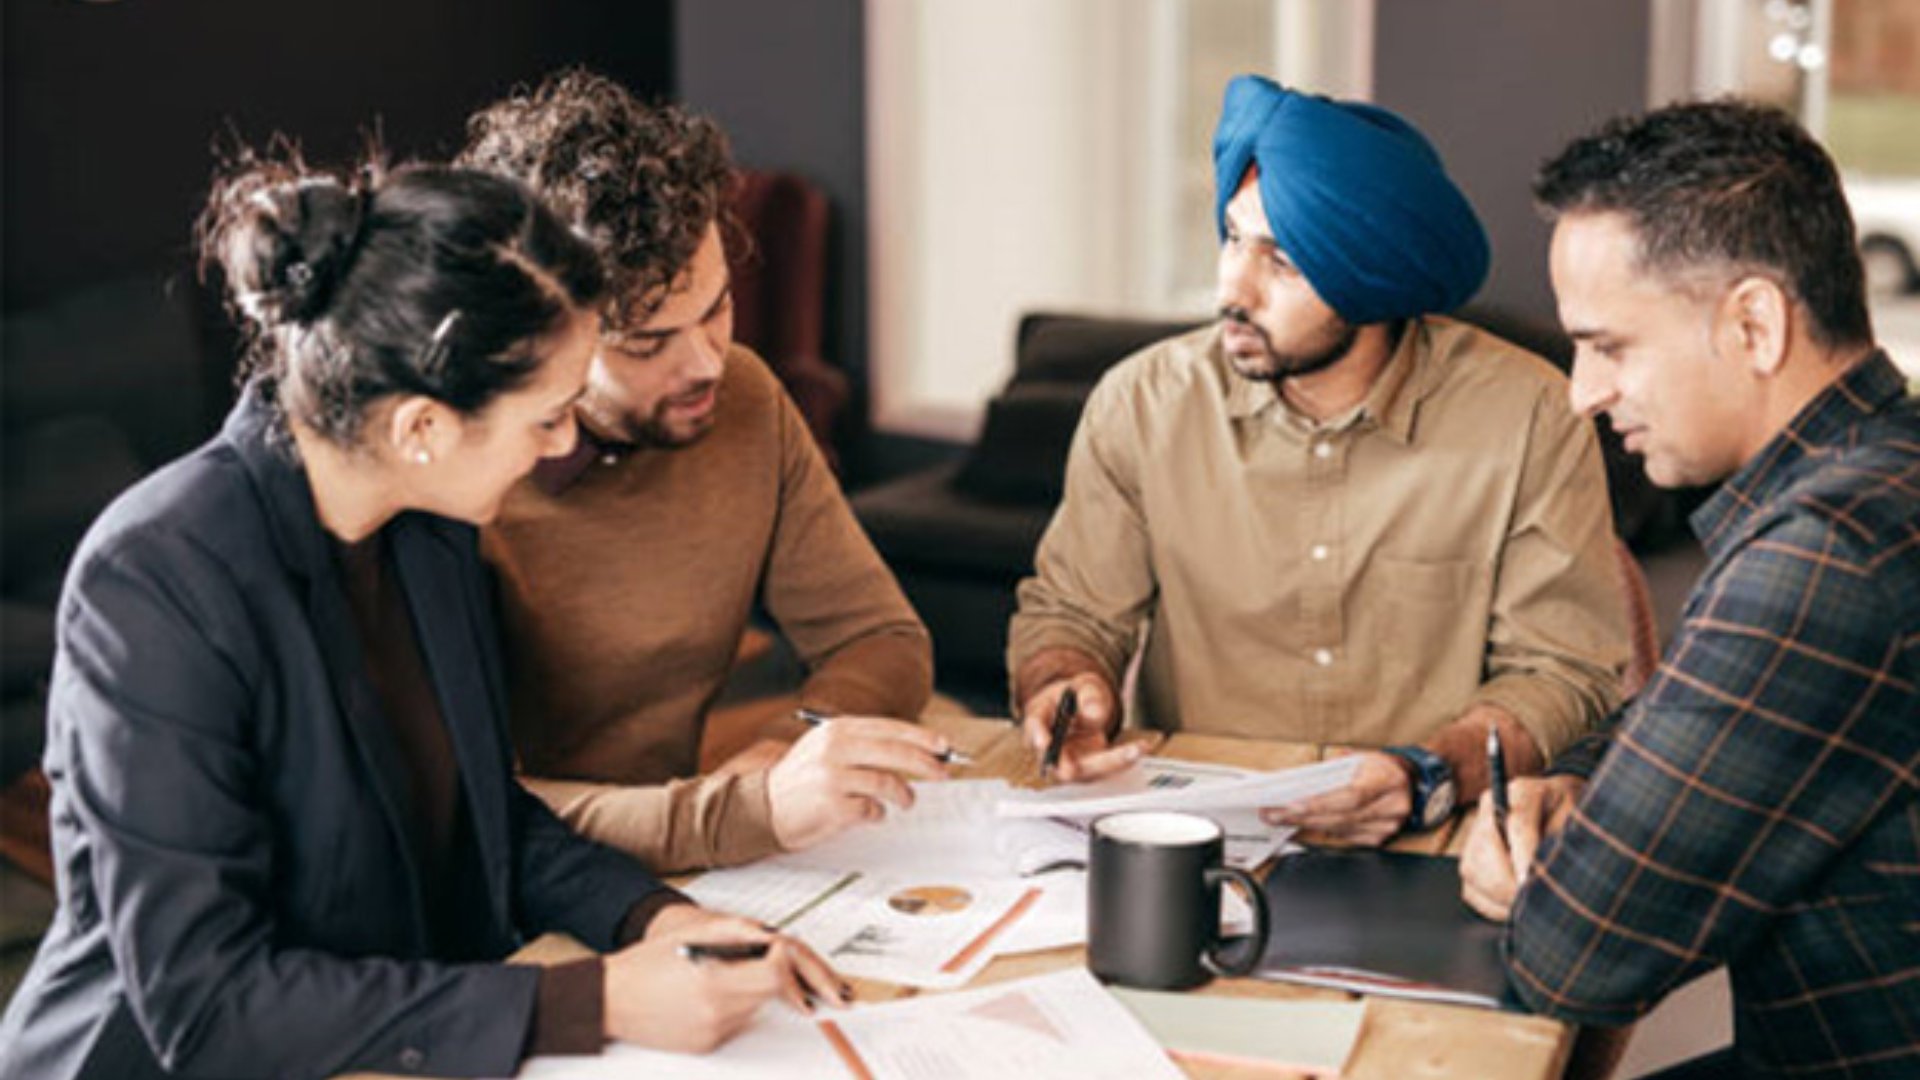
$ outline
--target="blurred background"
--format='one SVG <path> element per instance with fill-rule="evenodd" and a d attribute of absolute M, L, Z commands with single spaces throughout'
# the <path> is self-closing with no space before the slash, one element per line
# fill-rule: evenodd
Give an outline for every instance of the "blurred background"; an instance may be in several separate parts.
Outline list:
<path fill-rule="evenodd" d="M 0 189 L 4 332 L 0 364 L 0 785 L 0 852 L 29 859 L 45 842 L 19 793 L 38 756 L 53 601 L 70 548 L 98 508 L 136 477 L 210 434 L 232 398 L 233 335 L 193 272 L 189 232 L 212 170 L 215 139 L 291 134 L 317 163 L 350 159 L 374 131 L 396 157 L 442 158 L 457 147 L 471 110 L 564 64 L 587 64 L 647 96 L 682 101 L 719 119 L 741 164 L 799 187 L 823 215 L 775 210 L 760 221 L 770 321 L 795 306 L 811 309 L 793 359 L 769 355 L 802 402 L 874 537 L 934 630 L 942 691 L 982 710 L 998 708 L 1004 617 L 1058 492 L 1060 462 L 1086 386 L 1130 347 L 1209 314 L 1214 256 L 1209 138 L 1226 78 L 1245 70 L 1398 109 L 1430 135 L 1489 226 L 1495 266 L 1471 313 L 1564 363 L 1545 272 L 1547 233 L 1526 196 L 1532 169 L 1571 137 L 1610 115 L 1692 96 L 1742 92 L 1784 105 L 1824 138 L 1845 170 L 1873 282 L 1875 327 L 1905 371 L 1920 374 L 1920 3 L 1915 0 L 582 0 L 334 0 L 317 6 L 215 0 L 12 0 L 4 6 Z M 1652 493 L 1618 454 L 1610 466 L 1621 533 L 1643 561 L 1666 623 L 1698 565 L 1681 517 L 1696 494 Z M 0 875 L 0 950 L 16 969 L 43 919 L 47 893 Z"/>

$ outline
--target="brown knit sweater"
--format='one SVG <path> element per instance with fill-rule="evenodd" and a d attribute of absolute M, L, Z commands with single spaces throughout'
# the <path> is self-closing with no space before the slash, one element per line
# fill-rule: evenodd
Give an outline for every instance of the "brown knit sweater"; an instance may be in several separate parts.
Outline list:
<path fill-rule="evenodd" d="M 514 490 L 483 546 L 498 574 L 511 677 L 514 737 L 526 783 L 580 832 L 639 855 L 660 873 L 744 861 L 775 851 L 763 773 L 693 779 L 706 715 L 725 680 L 756 601 L 762 604 L 812 672 L 801 690 L 801 703 L 839 713 L 915 718 L 931 695 L 931 647 L 927 633 L 856 521 L 796 410 L 762 360 L 739 345 L 727 357 L 713 429 L 691 447 L 610 450 L 582 441 L 592 463 L 552 461 Z"/>

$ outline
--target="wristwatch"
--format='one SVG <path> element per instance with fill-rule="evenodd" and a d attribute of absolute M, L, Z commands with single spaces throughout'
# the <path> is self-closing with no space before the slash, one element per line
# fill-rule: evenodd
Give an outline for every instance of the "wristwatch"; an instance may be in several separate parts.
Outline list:
<path fill-rule="evenodd" d="M 1427 748 L 1414 745 L 1384 747 L 1384 752 L 1396 756 L 1409 775 L 1412 806 L 1404 828 L 1410 831 L 1425 831 L 1437 827 L 1450 815 L 1455 806 L 1457 789 L 1451 768 L 1444 759 Z"/>

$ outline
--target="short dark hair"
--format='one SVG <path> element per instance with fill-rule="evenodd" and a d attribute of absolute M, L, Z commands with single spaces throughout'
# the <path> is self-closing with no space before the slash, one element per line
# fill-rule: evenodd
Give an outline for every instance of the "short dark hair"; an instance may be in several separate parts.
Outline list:
<path fill-rule="evenodd" d="M 736 255 L 743 254 L 742 238 L 725 209 L 734 177 L 725 136 L 711 120 L 669 104 L 644 104 L 617 81 L 582 68 L 550 75 L 535 88 L 490 105 L 469 118 L 469 144 L 456 160 L 459 166 L 489 170 L 525 182 L 591 240 L 606 261 L 617 318 L 632 325 L 651 316 L 687 268 L 710 223 L 719 223 Z"/>
<path fill-rule="evenodd" d="M 1572 143 L 1542 166 L 1533 183 L 1534 196 L 1550 220 L 1569 213 L 1614 212 L 1626 215 L 1639 239 L 1641 266 L 1660 273 L 1720 265 L 1735 273 L 1762 272 L 1775 279 L 1810 312 L 1810 336 L 1824 346 L 1864 344 L 1873 338 L 1852 217 L 1833 160 L 1802 126 L 1780 108 L 1729 99 L 1671 105 L 1645 114 L 1617 118 Z"/>
<path fill-rule="evenodd" d="M 597 255 L 520 184 L 486 173 L 421 165 L 388 171 L 364 165 L 353 178 L 310 169 L 284 142 L 266 156 L 243 150 L 217 181 L 197 227 L 203 268 L 218 266 L 248 345 L 241 378 L 259 377 L 282 409 L 326 438 L 343 446 L 355 441 L 367 405 L 393 393 L 424 394 L 469 415 L 528 380 L 540 363 L 534 344 L 559 327 L 569 312 L 598 303 L 605 283 Z"/>

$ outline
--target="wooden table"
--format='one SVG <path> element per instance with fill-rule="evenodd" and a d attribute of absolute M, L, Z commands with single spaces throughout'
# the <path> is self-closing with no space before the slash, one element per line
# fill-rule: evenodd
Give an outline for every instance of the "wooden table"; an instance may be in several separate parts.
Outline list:
<path fill-rule="evenodd" d="M 1574 1042 L 1574 1028 L 1551 1019 L 1473 1008 L 1369 997 L 1355 1048 L 1342 1075 L 1347 1080 L 1547 1080 L 1564 1074 Z M 1030 778 L 1038 772 L 1035 757 L 1007 722 L 960 717 L 931 717 L 925 720 L 973 757 L 974 764 L 954 771 L 957 778 Z M 1306 764 L 1340 752 L 1330 747 L 1177 734 L 1160 742 L 1155 753 L 1180 759 L 1262 769 Z M 970 985 L 979 986 L 1041 974 L 1085 963 L 1085 948 L 1075 947 L 996 958 Z M 1355 996 L 1340 991 L 1242 978 L 1220 978 L 1193 994 L 1289 1000 L 1353 1000 Z M 1395 840 L 1393 849 L 1436 855 L 1446 854 L 1465 832 L 1463 816 L 1430 833 Z M 568 939 L 548 935 L 515 955 L 517 961 L 551 963 L 584 955 L 583 947 Z M 1272 1068 L 1241 1069 L 1181 1061 L 1190 1076 L 1209 1078 L 1259 1077 L 1263 1080 L 1301 1076 Z M 914 996 L 916 989 L 854 979 L 857 1000 L 875 1002 Z"/>

